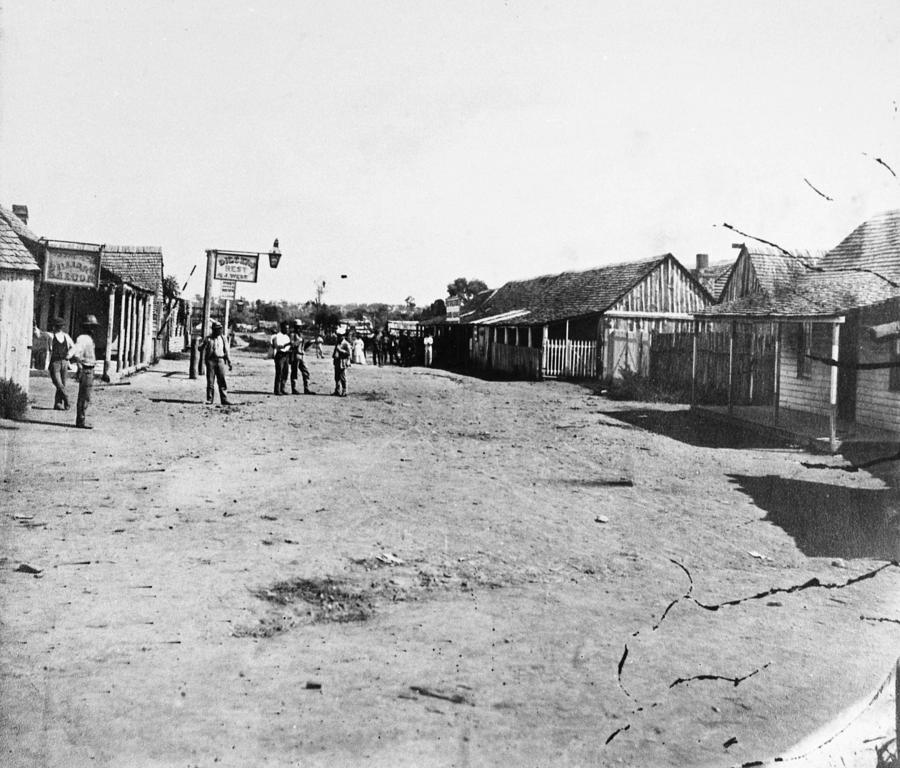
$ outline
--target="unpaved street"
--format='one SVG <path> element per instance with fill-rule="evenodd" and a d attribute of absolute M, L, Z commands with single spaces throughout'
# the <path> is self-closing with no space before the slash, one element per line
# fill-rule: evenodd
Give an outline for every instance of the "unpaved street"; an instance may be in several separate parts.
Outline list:
<path fill-rule="evenodd" d="M 237 406 L 205 407 L 203 382 L 187 379 L 185 362 L 166 362 L 124 384 L 96 391 L 92 432 L 71 429 L 72 413 L 54 412 L 48 380 L 32 380 L 32 423 L 0 422 L 3 469 L 0 565 L 0 736 L 4 766 L 720 766 L 758 759 L 785 747 L 877 684 L 891 666 L 900 638 L 900 616 L 896 487 L 867 472 L 845 472 L 846 461 L 697 429 L 682 408 L 611 402 L 574 383 L 487 382 L 437 370 L 352 367 L 348 398 L 271 396 L 270 362 L 238 351 L 230 385 Z M 330 391 L 330 360 L 312 360 L 313 386 L 322 395 Z M 24 563 L 43 570 L 39 577 L 15 570 Z"/>

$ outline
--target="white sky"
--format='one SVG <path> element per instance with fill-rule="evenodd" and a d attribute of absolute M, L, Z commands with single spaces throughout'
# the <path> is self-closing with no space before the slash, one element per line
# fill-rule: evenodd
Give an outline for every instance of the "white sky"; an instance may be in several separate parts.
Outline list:
<path fill-rule="evenodd" d="M 234 0 L 2 0 L 0 202 L 29 204 L 32 229 L 51 238 L 164 247 L 166 270 L 183 281 L 194 264 L 199 267 L 187 291 L 201 291 L 204 251 L 212 247 L 265 251 L 278 236 L 285 256 L 277 272 L 261 267 L 259 283 L 238 294 L 303 301 L 312 297 L 314 278 L 327 279 L 326 301 L 432 302 L 457 275 L 481 278 L 494 288 L 507 280 L 672 252 L 689 267 L 698 251 L 727 259 L 739 237 L 714 225 L 724 222 L 790 247 L 832 247 L 866 217 L 900 205 L 900 183 L 863 152 L 900 168 L 900 2 L 803 2 L 636 2 L 392 0 L 238 2 Z M 835 200 L 829 203 L 804 184 L 804 177 Z"/>

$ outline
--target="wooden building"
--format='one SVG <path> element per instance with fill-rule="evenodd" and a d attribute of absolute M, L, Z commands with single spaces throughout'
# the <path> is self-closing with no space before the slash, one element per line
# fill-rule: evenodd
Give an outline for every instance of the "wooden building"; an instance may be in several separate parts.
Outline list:
<path fill-rule="evenodd" d="M 694 313 L 712 303 L 712 297 L 671 254 L 646 259 L 604 266 L 589 270 L 546 275 L 528 280 L 510 281 L 498 289 L 481 293 L 460 312 L 460 330 L 441 330 L 448 335 L 467 334 L 469 363 L 475 367 L 527 378 L 556 377 L 606 377 L 619 375 L 622 370 L 647 370 L 651 331 L 689 327 Z M 441 350 L 439 332 L 436 347 Z"/>
<path fill-rule="evenodd" d="M 697 312 L 699 326 L 694 345 L 694 405 L 701 410 L 787 434 L 808 437 L 814 443 L 836 450 L 842 441 L 897 439 L 900 435 L 900 211 L 892 211 L 865 222 L 833 250 L 811 261 L 807 253 L 780 271 L 781 278 L 751 294 Z M 725 403 L 705 400 L 702 374 L 709 361 L 708 342 L 717 333 L 725 339 L 726 372 Z M 754 396 L 751 378 L 769 378 L 762 366 L 739 362 L 748 342 L 771 351 L 771 386 L 765 397 Z M 751 274 L 749 257 L 733 280 L 748 287 L 761 282 L 759 269 Z M 769 345 L 757 345 L 764 337 L 772 339 Z"/>
<path fill-rule="evenodd" d="M 35 286 L 40 271 L 38 263 L 31 249 L 38 239 L 12 210 L 0 206 L 0 379 L 10 379 L 27 391 L 28 387 L 33 337 L 33 307 Z"/>
<path fill-rule="evenodd" d="M 103 375 L 110 379 L 134 373 L 155 361 L 163 350 L 163 340 L 156 337 L 163 303 L 163 256 L 159 247 L 103 245 L 40 239 L 38 257 L 42 272 L 42 280 L 35 299 L 35 316 L 38 327 L 47 330 L 53 317 L 62 317 L 67 330 L 74 335 L 87 314 L 96 315 L 102 331 L 97 340 L 98 359 L 103 359 Z M 97 280 L 66 279 L 72 275 L 60 277 L 52 275 L 54 263 L 87 264 L 99 258 L 100 270 Z M 46 355 L 35 355 L 35 367 L 46 367 Z"/>
<path fill-rule="evenodd" d="M 728 271 L 718 295 L 718 303 L 730 302 L 744 297 L 762 294 L 770 296 L 784 286 L 789 286 L 804 273 L 816 269 L 823 253 L 805 250 L 793 250 L 786 252 L 770 246 L 741 244 L 739 256 Z"/>

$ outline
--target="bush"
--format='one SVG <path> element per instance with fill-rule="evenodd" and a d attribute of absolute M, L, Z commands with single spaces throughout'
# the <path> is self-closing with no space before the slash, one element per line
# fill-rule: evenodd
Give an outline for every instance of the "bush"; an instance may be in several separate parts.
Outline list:
<path fill-rule="evenodd" d="M 0 417 L 16 420 L 23 420 L 28 407 L 28 399 L 27 394 L 22 387 L 10 379 L 0 379 Z"/>
<path fill-rule="evenodd" d="M 653 381 L 647 376 L 641 373 L 627 370 L 622 370 L 620 378 L 609 379 L 605 380 L 601 388 L 601 392 L 611 399 L 645 402 L 685 403 L 690 402 L 690 392 L 679 389 L 666 389 L 658 383 Z"/>

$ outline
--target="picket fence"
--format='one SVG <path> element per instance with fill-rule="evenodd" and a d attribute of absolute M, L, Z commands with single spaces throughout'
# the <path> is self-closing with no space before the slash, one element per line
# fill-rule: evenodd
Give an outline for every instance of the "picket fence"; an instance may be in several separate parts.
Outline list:
<path fill-rule="evenodd" d="M 589 341 L 557 340 L 546 340 L 543 349 L 543 373 L 545 377 L 580 378 L 591 378 L 597 376 L 597 342 Z"/>

